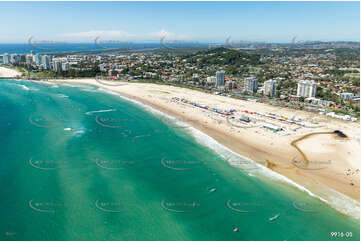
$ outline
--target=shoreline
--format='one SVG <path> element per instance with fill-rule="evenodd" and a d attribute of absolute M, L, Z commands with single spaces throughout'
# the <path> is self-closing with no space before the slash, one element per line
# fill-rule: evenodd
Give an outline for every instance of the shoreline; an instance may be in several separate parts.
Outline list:
<path fill-rule="evenodd" d="M 188 107 L 181 109 L 177 109 L 177 105 L 172 103 L 161 94 L 162 92 L 167 94 L 172 93 L 176 88 L 176 91 L 193 93 L 196 92 L 206 96 L 211 99 L 210 96 L 216 99 L 230 99 L 227 97 L 221 97 L 182 88 L 166 86 L 161 86 L 154 84 L 124 83 L 124 85 L 114 86 L 104 85 L 105 82 L 99 82 L 94 79 L 74 79 L 70 80 L 48 80 L 48 82 L 54 82 L 84 84 L 94 85 L 116 93 L 128 99 L 137 101 L 163 113 L 171 116 L 184 123 L 186 123 L 195 129 L 210 137 L 223 146 L 233 152 L 239 155 L 250 159 L 256 162 L 267 161 L 267 167 L 271 170 L 290 180 L 297 185 L 305 188 L 318 197 L 327 201 L 331 206 L 336 194 L 339 193 L 340 197 L 335 200 L 341 201 L 349 199 L 359 210 L 359 173 L 355 180 L 353 187 L 346 183 L 349 180 L 335 176 L 325 169 L 311 171 L 300 169 L 290 162 L 290 156 L 286 152 L 291 152 L 297 156 L 297 150 L 292 147 L 290 143 L 300 137 L 300 134 L 293 137 L 288 136 L 289 145 L 284 144 L 276 151 L 271 149 L 270 145 L 266 144 L 265 140 L 260 141 L 259 137 L 255 138 L 245 138 L 244 135 L 251 132 L 246 129 L 239 131 L 241 135 L 225 132 L 224 123 L 217 122 L 213 125 L 210 118 L 193 116 L 194 112 Z M 298 143 L 307 151 L 310 148 L 302 140 Z M 355 211 L 351 211 L 347 215 L 352 215 Z M 143 92 L 137 92 L 142 88 Z M 320 137 L 322 141 L 326 137 Z M 154 97 L 154 93 L 159 94 Z M 209 100 L 214 102 L 219 100 Z M 199 111 L 195 109 L 195 114 Z M 147 92 L 143 89 L 148 88 Z M 240 101 L 243 103 L 248 101 Z M 338 173 L 340 168 L 338 165 Z M 278 141 L 274 140 L 275 144 Z M 239 100 L 232 100 L 236 102 Z M 347 143 L 347 141 L 341 141 Z M 190 113 L 184 112 L 189 111 Z M 332 170 L 337 171 L 337 169 Z"/>

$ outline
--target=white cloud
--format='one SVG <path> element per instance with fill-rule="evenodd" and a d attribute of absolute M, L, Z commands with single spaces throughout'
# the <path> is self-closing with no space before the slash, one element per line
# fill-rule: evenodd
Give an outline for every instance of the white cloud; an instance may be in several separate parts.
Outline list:
<path fill-rule="evenodd" d="M 163 37 L 167 37 L 168 38 L 174 36 L 174 34 L 165 30 L 166 29 L 162 29 L 158 32 L 152 33 L 151 35 L 161 38 Z"/>
<path fill-rule="evenodd" d="M 168 31 L 164 29 L 161 29 L 161 30 L 157 32 L 151 33 L 150 34 L 152 37 L 163 38 L 170 40 L 170 39 L 175 40 L 184 40 L 189 39 L 189 37 L 185 35 L 176 34 Z"/>

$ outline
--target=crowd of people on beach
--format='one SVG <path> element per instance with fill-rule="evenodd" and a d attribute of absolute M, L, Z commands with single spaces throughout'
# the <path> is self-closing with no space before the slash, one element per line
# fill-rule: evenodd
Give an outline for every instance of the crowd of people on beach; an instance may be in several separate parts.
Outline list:
<path fill-rule="evenodd" d="M 251 115 L 255 115 L 264 119 L 269 119 L 279 121 L 283 123 L 290 124 L 298 125 L 300 127 L 308 127 L 304 121 L 300 118 L 297 117 L 289 118 L 287 116 L 275 114 L 273 113 L 262 113 L 254 111 L 244 110 L 242 110 L 243 113 Z M 218 108 L 207 106 L 209 105 L 203 105 L 193 101 L 184 98 L 174 97 L 171 100 L 173 101 L 191 105 L 195 107 L 213 112 L 221 115 L 228 118 L 235 119 L 239 120 L 238 119 L 234 114 L 238 111 L 235 109 L 223 110 Z M 276 132 L 284 130 L 284 128 L 274 124 L 270 126 L 268 124 L 262 126 L 265 128 Z M 259 121 L 263 121 L 267 123 L 265 120 L 252 119 L 255 121 L 257 120 Z M 240 117 L 239 121 L 244 121 L 245 119 Z M 247 123 L 251 120 L 248 116 L 247 118 Z"/>
<path fill-rule="evenodd" d="M 204 105 L 199 104 L 195 102 L 188 100 L 184 98 L 173 97 L 172 100 L 172 101 L 176 101 L 192 105 L 193 106 L 203 109 L 215 112 L 216 113 L 228 116 L 233 114 L 236 110 L 234 109 L 227 110 L 223 110 L 216 108 Z"/>

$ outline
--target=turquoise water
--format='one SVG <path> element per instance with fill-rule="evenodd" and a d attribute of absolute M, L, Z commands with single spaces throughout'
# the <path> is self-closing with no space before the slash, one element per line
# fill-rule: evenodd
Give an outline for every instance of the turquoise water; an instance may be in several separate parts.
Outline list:
<path fill-rule="evenodd" d="M 0 240 L 359 240 L 359 221 L 341 214 L 326 204 L 291 185 L 260 175 L 251 175 L 258 167 L 239 159 L 240 165 L 237 169 L 228 164 L 224 158 L 213 150 L 199 144 L 184 126 L 178 126 L 170 120 L 154 114 L 131 102 L 91 86 L 57 85 L 24 81 L 0 80 L 0 197 Z M 344 236 L 331 236 L 331 232 L 343 232 Z M 279 215 L 273 222 L 268 219 Z"/>

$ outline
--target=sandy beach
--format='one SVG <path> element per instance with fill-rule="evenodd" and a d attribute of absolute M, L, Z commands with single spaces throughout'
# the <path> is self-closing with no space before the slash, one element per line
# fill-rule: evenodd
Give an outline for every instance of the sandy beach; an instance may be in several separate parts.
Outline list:
<path fill-rule="evenodd" d="M 72 80 L 47 80 L 55 82 L 65 82 L 95 85 L 118 93 L 123 96 L 139 101 L 174 117 L 201 131 L 236 153 L 260 163 L 265 163 L 268 168 L 288 178 L 326 200 L 330 202 L 336 199 L 334 195 L 340 193 L 345 195 L 345 199 L 352 198 L 359 207 L 360 195 L 360 131 L 359 122 L 344 121 L 308 112 L 272 106 L 252 101 L 245 101 L 183 88 L 164 85 L 118 82 L 117 86 L 112 82 L 101 81 L 93 79 L 74 79 Z M 210 110 L 212 108 L 227 110 L 233 109 L 237 110 L 231 116 L 238 118 L 245 114 L 251 119 L 250 123 L 235 120 Z M 262 115 L 270 113 L 283 116 L 284 120 L 273 119 Z M 185 102 L 184 99 L 210 108 L 206 110 Z M 343 139 L 332 131 L 340 130 L 348 137 Z M 265 127 L 282 127 L 281 131 L 275 132 Z M 299 120 L 294 123 L 285 122 L 285 120 Z M 342 202 L 342 198 L 337 198 Z"/>
<path fill-rule="evenodd" d="M 1 67 L 0 65 L 0 78 L 10 77 L 14 77 L 21 76 L 21 73 L 13 69 L 8 68 L 4 67 Z"/>

